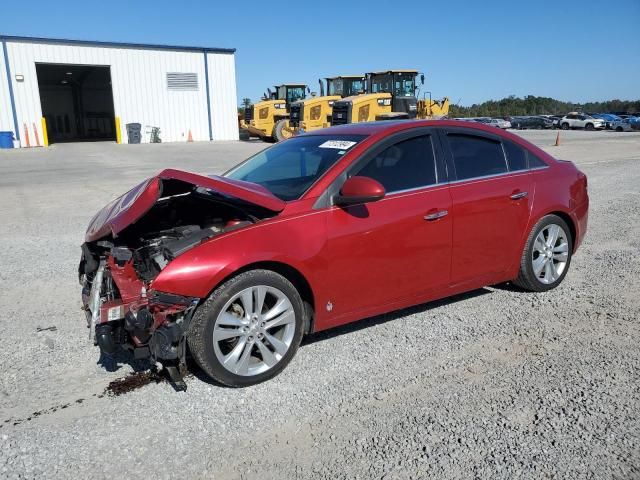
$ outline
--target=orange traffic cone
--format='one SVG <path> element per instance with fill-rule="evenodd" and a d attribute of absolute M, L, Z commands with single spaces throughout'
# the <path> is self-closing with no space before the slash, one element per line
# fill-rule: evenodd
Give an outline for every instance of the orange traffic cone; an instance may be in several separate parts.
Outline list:
<path fill-rule="evenodd" d="M 30 147 L 31 146 L 30 144 L 28 127 L 27 127 L 26 123 L 23 123 L 25 136 L 26 147 Z"/>
<path fill-rule="evenodd" d="M 556 139 L 554 146 L 560 146 L 560 132 L 558 131 Z"/>
<path fill-rule="evenodd" d="M 36 144 L 39 148 L 41 146 L 40 143 L 38 131 L 36 127 L 35 122 L 33 123 L 33 127 L 34 135 L 36 140 Z"/>
<path fill-rule="evenodd" d="M 193 142 L 193 139 L 191 130 L 189 130 L 188 135 L 187 143 L 188 142 Z"/>

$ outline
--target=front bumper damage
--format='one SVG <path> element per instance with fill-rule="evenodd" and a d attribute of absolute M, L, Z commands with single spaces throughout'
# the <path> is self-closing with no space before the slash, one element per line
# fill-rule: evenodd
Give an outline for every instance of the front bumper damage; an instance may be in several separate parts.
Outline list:
<path fill-rule="evenodd" d="M 172 262 L 182 254 L 215 238 L 273 216 L 284 209 L 285 202 L 260 185 L 218 176 L 204 176 L 178 170 L 168 169 L 142 182 L 101 209 L 90 222 L 86 233 L 78 272 L 82 289 L 82 304 L 94 342 L 104 354 L 110 355 L 123 347 L 132 352 L 135 358 L 148 358 L 166 368 L 170 375 L 186 371 L 186 340 L 190 320 L 201 298 L 185 297 L 154 289 L 154 282 Z M 173 377 L 181 380 L 180 374 Z"/>
<path fill-rule="evenodd" d="M 106 355 L 112 355 L 120 349 L 124 349 L 132 353 L 135 359 L 148 359 L 165 369 L 176 390 L 186 390 L 186 385 L 183 380 L 186 369 L 186 336 L 190 320 L 201 299 L 193 297 L 186 297 L 153 290 L 149 282 L 145 282 L 137 276 L 131 260 L 123 263 L 118 261 L 111 255 L 100 256 L 97 268 L 93 274 L 82 273 L 83 267 L 87 262 L 83 255 L 80 266 L 80 282 L 83 288 L 82 293 L 83 307 L 93 343 Z"/>

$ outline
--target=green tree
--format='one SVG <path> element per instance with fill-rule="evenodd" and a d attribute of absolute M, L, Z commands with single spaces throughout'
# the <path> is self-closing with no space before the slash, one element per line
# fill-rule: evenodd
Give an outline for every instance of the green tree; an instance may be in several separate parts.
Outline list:
<path fill-rule="evenodd" d="M 571 111 L 582 111 L 592 113 L 626 112 L 631 113 L 640 112 L 640 100 L 630 101 L 625 101 L 617 99 L 600 102 L 590 102 L 582 104 L 563 101 L 547 97 L 538 97 L 531 95 L 521 98 L 511 95 L 499 100 L 489 100 L 479 104 L 475 104 L 466 107 L 454 104 L 450 106 L 450 117 L 508 116 L 558 114 L 565 114 Z"/>

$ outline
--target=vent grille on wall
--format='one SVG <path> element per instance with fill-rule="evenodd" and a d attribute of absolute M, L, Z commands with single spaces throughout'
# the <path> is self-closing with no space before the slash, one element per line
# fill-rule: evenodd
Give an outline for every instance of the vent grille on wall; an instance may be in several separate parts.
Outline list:
<path fill-rule="evenodd" d="M 166 74 L 167 76 L 167 86 L 168 90 L 177 91 L 198 91 L 198 77 L 197 73 L 190 73 L 170 72 Z"/>

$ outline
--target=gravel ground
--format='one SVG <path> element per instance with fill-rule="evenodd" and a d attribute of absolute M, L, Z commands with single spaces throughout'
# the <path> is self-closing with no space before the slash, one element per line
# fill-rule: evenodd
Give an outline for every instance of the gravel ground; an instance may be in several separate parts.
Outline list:
<path fill-rule="evenodd" d="M 640 478 L 640 297 L 640 133 L 562 132 L 562 146 L 552 147 L 556 132 L 533 131 L 522 134 L 558 157 L 574 161 L 588 175 L 591 201 L 589 232 L 562 287 L 544 294 L 525 293 L 505 287 L 490 287 L 450 299 L 371 319 L 309 337 L 289 367 L 275 380 L 239 391 L 213 385 L 197 371 L 187 380 L 188 392 L 176 394 L 167 382 L 153 383 L 117 397 L 103 394 L 108 383 L 144 366 L 127 362 L 127 357 L 103 361 L 89 340 L 79 302 L 76 266 L 85 225 L 98 208 L 142 179 L 167 166 L 216 173 L 265 146 L 261 143 L 181 144 L 118 146 L 111 144 L 58 145 L 46 150 L 0 152 L 0 339 L 0 478 L 176 478 L 388 478 L 536 478 Z"/>

